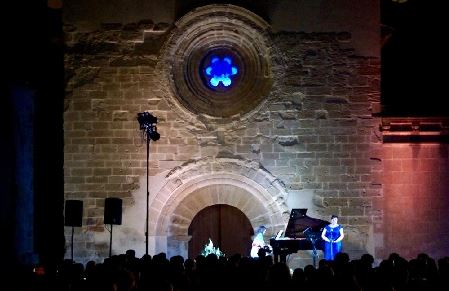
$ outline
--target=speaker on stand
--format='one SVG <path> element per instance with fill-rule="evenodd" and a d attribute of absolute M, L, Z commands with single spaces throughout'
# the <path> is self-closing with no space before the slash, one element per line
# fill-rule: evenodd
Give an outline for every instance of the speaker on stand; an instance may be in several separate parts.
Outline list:
<path fill-rule="evenodd" d="M 72 228 L 71 239 L 71 258 L 73 264 L 73 243 L 74 231 L 74 227 L 81 227 L 82 225 L 83 207 L 83 201 L 79 200 L 66 200 L 65 203 L 65 210 L 64 225 L 67 226 L 71 226 Z"/>
<path fill-rule="evenodd" d="M 112 235 L 113 225 L 121 225 L 122 221 L 122 199 L 118 198 L 106 198 L 105 200 L 104 215 L 104 223 L 105 225 L 109 224 L 110 225 L 110 229 L 105 228 L 110 232 L 110 238 L 109 257 L 111 257 L 112 251 Z"/>

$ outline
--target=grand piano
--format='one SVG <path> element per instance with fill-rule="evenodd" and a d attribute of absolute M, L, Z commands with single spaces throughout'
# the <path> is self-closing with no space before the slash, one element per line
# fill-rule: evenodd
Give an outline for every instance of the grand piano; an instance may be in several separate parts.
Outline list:
<path fill-rule="evenodd" d="M 280 261 L 285 263 L 287 255 L 294 253 L 300 250 L 312 250 L 313 258 L 313 264 L 316 265 L 317 250 L 323 250 L 323 242 L 321 238 L 321 234 L 324 227 L 331 222 L 315 218 L 312 218 L 306 215 L 308 209 L 304 208 L 299 209 L 292 209 L 286 229 L 283 236 L 278 235 L 275 237 L 270 239 L 270 244 L 273 251 L 274 261 L 276 262 Z"/>

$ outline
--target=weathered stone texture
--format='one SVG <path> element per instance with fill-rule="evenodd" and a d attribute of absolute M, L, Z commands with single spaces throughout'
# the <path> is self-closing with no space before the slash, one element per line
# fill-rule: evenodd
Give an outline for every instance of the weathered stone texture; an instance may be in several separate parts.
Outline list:
<path fill-rule="evenodd" d="M 295 195 L 301 195 L 294 190 L 314 190 L 316 211 L 326 220 L 331 213 L 337 213 L 349 227 L 364 227 L 382 218 L 378 200 L 382 195 L 382 189 L 373 185 L 374 169 L 379 170 L 372 158 L 379 157 L 373 150 L 372 137 L 376 122 L 371 118 L 370 102 L 379 100 L 379 63 L 372 59 L 355 56 L 353 50 L 340 47 L 342 41 L 348 42 L 350 37 L 347 33 L 279 33 L 271 36 L 283 60 L 283 71 L 275 66 L 277 84 L 264 106 L 248 120 L 236 122 L 240 126 L 230 127 L 188 122 L 173 111 L 172 105 L 167 102 L 171 91 L 160 84 L 161 73 L 158 63 L 168 27 L 164 27 L 160 35 L 144 33 L 140 25 L 118 25 L 90 33 L 77 33 L 75 28 L 69 34 L 69 48 L 65 63 L 68 76 L 65 116 L 65 185 L 66 197 L 90 201 L 84 214 L 84 233 L 103 232 L 103 206 L 98 201 L 107 197 L 125 198 L 125 208 L 134 203 L 132 193 L 141 187 L 139 178 L 145 175 L 145 141 L 141 135 L 136 118 L 137 112 L 149 111 L 158 117 L 158 130 L 162 139 L 151 143 L 150 176 L 181 167 L 189 160 L 222 155 L 224 149 L 234 158 L 254 161 L 278 178 Z M 246 198 L 231 201 L 224 197 L 202 195 L 188 201 L 194 209 L 220 202 L 234 204 L 250 213 L 258 214 L 257 205 L 248 205 Z M 80 243 L 86 242 L 78 255 L 88 257 L 98 252 L 105 254 L 105 245 L 89 241 L 88 236 L 80 234 Z M 246 173 L 253 180 L 270 190 L 272 182 L 262 176 Z M 222 171 L 240 171 L 238 165 L 233 168 L 220 167 Z M 412 178 L 405 175 L 397 178 L 404 183 Z M 153 204 L 155 214 L 164 205 Z M 214 164 L 213 168 L 218 172 L 220 165 Z M 390 167 L 401 167 L 392 162 Z M 195 171 L 187 174 L 195 177 Z M 181 216 L 176 221 L 184 221 Z"/>

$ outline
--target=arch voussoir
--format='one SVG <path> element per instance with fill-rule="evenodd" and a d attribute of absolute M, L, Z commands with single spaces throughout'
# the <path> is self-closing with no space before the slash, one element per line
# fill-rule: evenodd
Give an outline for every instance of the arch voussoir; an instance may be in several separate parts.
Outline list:
<path fill-rule="evenodd" d="M 217 204 L 226 204 L 240 209 L 248 218 L 254 227 L 260 224 L 266 225 L 270 228 L 276 228 L 287 222 L 284 215 L 288 210 L 284 202 L 287 195 L 285 187 L 272 175 L 267 170 L 259 168 L 257 163 L 236 159 L 208 158 L 191 162 L 179 167 L 166 176 L 167 181 L 153 198 L 149 209 L 156 210 L 152 212 L 155 223 L 149 225 L 149 234 L 156 236 L 187 236 L 188 227 L 196 214 L 204 208 Z M 221 171 L 213 171 L 217 168 Z"/>

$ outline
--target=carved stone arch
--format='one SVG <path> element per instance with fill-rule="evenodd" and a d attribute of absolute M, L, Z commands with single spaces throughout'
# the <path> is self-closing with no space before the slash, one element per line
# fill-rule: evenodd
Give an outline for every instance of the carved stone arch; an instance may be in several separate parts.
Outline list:
<path fill-rule="evenodd" d="M 258 163 L 239 159 L 219 158 L 206 158 L 187 163 L 166 175 L 166 182 L 152 198 L 150 202 L 150 213 L 151 221 L 149 225 L 149 235 L 156 237 L 164 237 L 172 239 L 188 240 L 188 227 L 197 213 L 206 207 L 217 204 L 226 204 L 238 208 L 247 216 L 254 228 L 261 224 L 267 225 L 269 231 L 268 235 L 276 229 L 285 228 L 289 214 L 285 201 L 287 196 L 286 188 L 279 180 L 264 169 L 259 167 Z"/>
<path fill-rule="evenodd" d="M 228 173 L 217 173 L 201 176 L 194 180 L 188 182 L 185 187 L 181 187 L 175 191 L 161 213 L 156 230 L 156 235 L 186 235 L 189 226 L 194 216 L 201 210 L 209 206 L 217 204 L 226 204 L 240 209 L 248 218 L 252 225 L 256 227 L 261 224 L 267 225 L 269 227 L 278 227 L 284 224 L 283 213 L 286 209 L 282 203 L 278 203 L 273 196 L 259 185 L 245 177 Z M 208 191 L 212 186 L 216 186 L 214 190 L 221 188 L 220 190 L 234 190 L 226 193 L 219 191 Z"/>
<path fill-rule="evenodd" d="M 245 8 L 229 4 L 211 4 L 193 10 L 182 17 L 176 22 L 163 49 L 165 53 L 158 64 L 161 74 L 161 84 L 167 89 L 166 100 L 174 111 L 185 121 L 194 126 L 195 130 L 203 130 L 215 126 L 234 126 L 233 120 L 241 122 L 246 120 L 260 109 L 270 94 L 272 86 L 275 81 L 275 76 L 272 71 L 272 56 L 271 51 L 273 46 L 270 33 L 271 27 L 265 20 Z M 233 61 L 240 68 L 237 80 L 238 85 L 228 87 L 229 90 L 218 90 L 212 89 L 205 85 L 201 73 L 203 71 L 202 62 L 206 56 L 217 53 L 232 56 Z"/>

